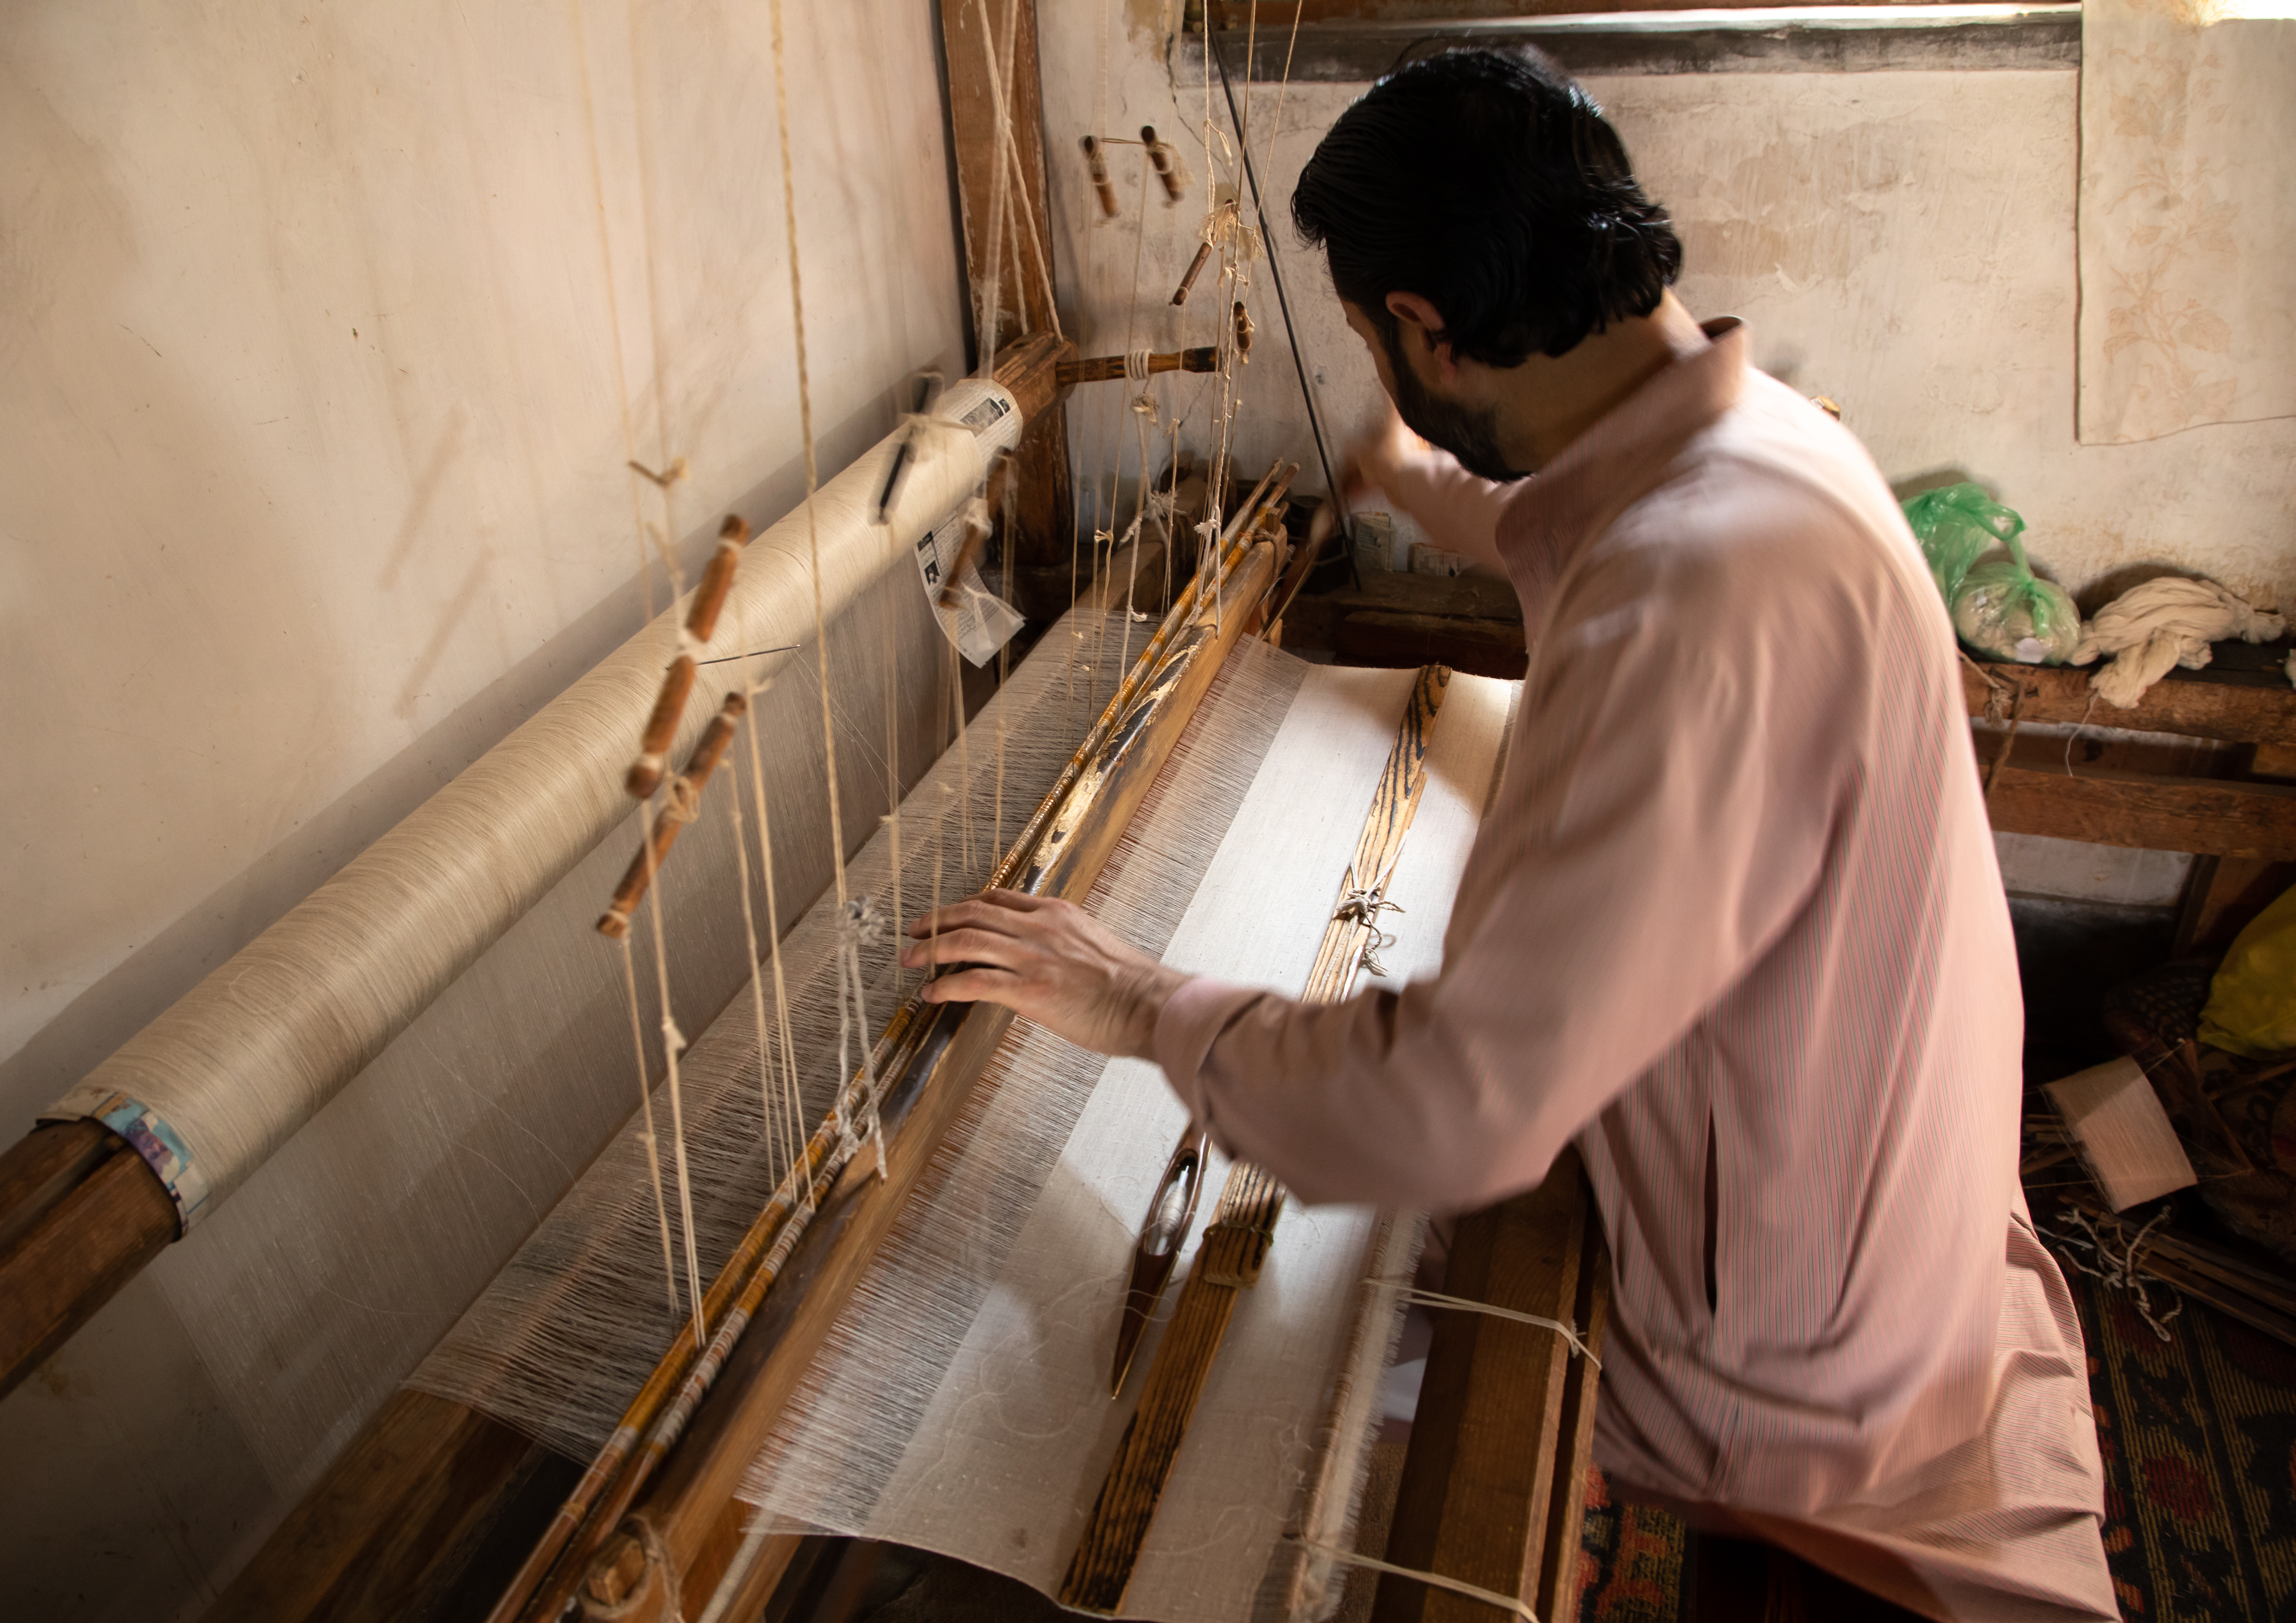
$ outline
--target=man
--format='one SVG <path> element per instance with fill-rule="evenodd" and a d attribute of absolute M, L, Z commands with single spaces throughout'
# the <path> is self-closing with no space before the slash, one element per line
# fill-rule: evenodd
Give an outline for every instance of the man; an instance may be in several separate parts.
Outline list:
<path fill-rule="evenodd" d="M 1360 447 L 1352 478 L 1415 515 L 1439 542 L 1508 576 L 1521 596 L 1531 657 L 1501 787 L 1467 863 L 1438 979 L 1316 1008 L 1149 963 L 1070 906 L 992 892 L 922 920 L 907 962 L 969 965 L 931 983 L 933 999 L 999 1001 L 1098 1051 L 1155 1058 L 1199 1120 L 1306 1198 L 1466 1210 L 1534 1185 L 1575 1139 L 1597 1193 L 1616 1267 L 1596 1452 L 1620 1491 L 1677 1506 L 1703 1529 L 1792 1553 L 1763 1562 L 1857 1597 L 1811 1614 L 2024 1619 L 2117 1617 L 2098 1533 L 2102 1491 L 2079 1326 L 2060 1275 L 2031 1231 L 2016 1177 L 2021 1009 L 2009 923 L 1967 739 L 1952 630 L 1888 489 L 1850 435 L 1749 363 L 1736 322 L 1698 325 L 1671 293 L 1681 250 L 1595 105 L 1542 59 L 1462 51 L 1384 79 L 1339 119 L 1304 171 L 1293 204 L 1402 418 Z"/>

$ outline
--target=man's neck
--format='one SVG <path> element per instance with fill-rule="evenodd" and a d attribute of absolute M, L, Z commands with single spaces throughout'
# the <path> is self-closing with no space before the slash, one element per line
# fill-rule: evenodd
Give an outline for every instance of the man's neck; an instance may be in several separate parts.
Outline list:
<path fill-rule="evenodd" d="M 1559 358 L 1534 355 L 1518 367 L 1488 371 L 1490 403 L 1497 409 L 1497 440 L 1513 467 L 1532 471 L 1544 467 L 1596 422 L 1666 366 L 1704 348 L 1708 340 L 1688 311 L 1669 291 L 1652 315 L 1612 323 L 1601 333 L 1590 334 Z"/>

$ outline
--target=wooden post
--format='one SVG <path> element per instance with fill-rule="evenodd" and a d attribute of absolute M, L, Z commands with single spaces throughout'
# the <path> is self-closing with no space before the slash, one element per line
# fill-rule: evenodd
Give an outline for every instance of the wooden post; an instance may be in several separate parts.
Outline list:
<path fill-rule="evenodd" d="M 447 1399 L 404 1389 L 388 1400 L 205 1615 L 208 1623 L 384 1623 L 427 1610 L 416 1603 L 437 1596 L 458 1578 L 510 1499 L 549 1455 L 511 1428 Z"/>
<path fill-rule="evenodd" d="M 1049 293 L 1054 266 L 1046 175 L 1035 0 L 939 0 L 948 76 L 950 132 L 963 223 L 966 273 L 978 341 L 983 357 L 1029 335 L 1054 332 L 1057 320 Z M 1017 449 L 1013 534 L 1006 537 L 1018 605 L 1031 618 L 1050 618 L 1068 607 L 1075 521 L 1064 411 L 1056 409 L 1031 417 Z M 988 268 L 999 221 L 991 216 L 1002 166 L 1013 225 L 997 252 L 997 309 L 988 310 Z M 1000 136 L 997 89 L 1011 112 L 1012 152 Z"/>
<path fill-rule="evenodd" d="M 0 1157 L 0 1395 L 4 1395 L 65 1341 L 178 1234 L 178 1214 L 160 1176 L 125 1141 L 94 1120 L 42 1126 Z"/>
<path fill-rule="evenodd" d="M 1560 1616 L 1558 1597 L 1571 1595 L 1586 1466 L 1590 1449 L 1595 1372 L 1554 1331 L 1480 1314 L 1439 1308 L 1385 1557 L 1393 1565 L 1447 1577 L 1530 1603 L 1542 1617 Z M 1541 1186 L 1459 1222 L 1444 1289 L 1450 1295 L 1575 1324 L 1597 1357 L 1607 1309 L 1607 1263 L 1577 1152 L 1566 1149 Z M 1374 1623 L 1483 1623 L 1494 1614 L 1485 1603 L 1390 1574 L 1381 1578 L 1372 1611 Z"/>

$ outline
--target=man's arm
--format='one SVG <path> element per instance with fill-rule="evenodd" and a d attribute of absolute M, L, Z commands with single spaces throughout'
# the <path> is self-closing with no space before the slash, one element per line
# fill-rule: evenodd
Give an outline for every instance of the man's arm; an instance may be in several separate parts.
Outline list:
<path fill-rule="evenodd" d="M 1112 941 L 1078 908 L 987 896 L 919 922 L 914 933 L 942 932 L 906 958 L 972 965 L 930 984 L 930 999 L 998 1001 L 1087 1046 L 1157 1059 L 1182 1098 L 1231 1152 L 1262 1163 L 1304 1198 L 1465 1209 L 1538 1183 L 1562 1146 L 1672 1045 L 1764 954 L 1814 891 L 1833 823 L 1860 693 L 1857 624 L 1822 591 L 1796 589 L 1795 549 L 1774 545 L 1793 522 L 1767 508 L 1768 532 L 1725 522 L 1743 546 L 1632 549 L 1575 577 L 1525 696 L 1513 761 L 1463 882 L 1462 915 L 1438 979 L 1324 1006 L 1183 975 Z"/>
<path fill-rule="evenodd" d="M 1419 524 L 1437 545 L 1471 559 L 1476 570 L 1502 576 L 1505 573 L 1496 541 L 1500 514 L 1519 487 L 1480 479 L 1464 470 L 1451 455 L 1429 445 L 1405 426 L 1390 404 L 1383 421 L 1349 446 L 1340 481 L 1351 506 L 1375 490 Z"/>

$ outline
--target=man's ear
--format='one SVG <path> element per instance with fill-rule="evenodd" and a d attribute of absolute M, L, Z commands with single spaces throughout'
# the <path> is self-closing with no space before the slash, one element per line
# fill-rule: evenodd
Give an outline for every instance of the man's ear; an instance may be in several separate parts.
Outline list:
<path fill-rule="evenodd" d="M 1387 310 L 1401 323 L 1407 332 L 1414 329 L 1417 340 L 1435 363 L 1439 377 L 1447 383 L 1456 381 L 1456 369 L 1450 341 L 1442 335 L 1445 330 L 1440 313 L 1427 299 L 1414 293 L 1398 291 L 1390 292 L 1384 300 Z"/>

